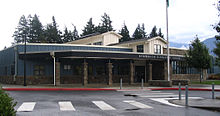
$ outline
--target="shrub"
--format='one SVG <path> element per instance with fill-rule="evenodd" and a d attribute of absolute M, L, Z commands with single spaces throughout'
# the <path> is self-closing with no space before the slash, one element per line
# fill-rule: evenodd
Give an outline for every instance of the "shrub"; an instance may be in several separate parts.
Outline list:
<path fill-rule="evenodd" d="M 16 116 L 16 111 L 14 110 L 14 106 L 15 107 L 17 103 L 15 103 L 17 102 L 13 103 L 13 99 L 3 90 L 2 89 L 0 85 L 0 116 Z"/>

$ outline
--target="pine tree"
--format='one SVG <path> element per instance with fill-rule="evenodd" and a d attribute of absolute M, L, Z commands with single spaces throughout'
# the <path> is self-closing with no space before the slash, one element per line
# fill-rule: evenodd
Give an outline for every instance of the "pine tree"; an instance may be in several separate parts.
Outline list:
<path fill-rule="evenodd" d="M 83 31 L 81 35 L 82 36 L 83 36 L 97 32 L 96 31 L 95 26 L 92 21 L 92 18 L 90 18 L 88 22 L 87 23 L 87 24 L 82 31 Z"/>
<path fill-rule="evenodd" d="M 164 39 L 164 36 L 162 32 L 161 33 L 161 29 L 160 27 L 157 35 Z"/>
<path fill-rule="evenodd" d="M 19 23 L 13 35 L 14 39 L 14 42 L 17 43 L 24 43 L 24 38 L 26 38 L 27 37 L 29 28 L 28 27 L 28 23 L 24 15 L 22 16 L 21 17 L 19 21 Z"/>
<path fill-rule="evenodd" d="M 100 33 L 104 33 L 109 31 L 113 31 L 113 27 L 111 23 L 112 23 L 111 18 L 110 20 L 110 16 L 105 13 L 104 14 L 102 17 L 101 15 L 102 19 L 101 20 L 102 22 L 99 30 L 99 27 L 98 30 Z"/>
<path fill-rule="evenodd" d="M 216 44 L 215 42 L 216 46 L 216 47 L 213 51 L 216 55 L 217 56 L 215 60 L 216 64 L 216 65 L 220 67 L 220 35 L 219 37 L 220 33 L 220 20 L 215 26 L 214 24 L 214 28 L 218 34 L 218 35 L 215 36 L 216 40 Z M 220 16 L 220 10 L 219 8 L 217 9 L 219 14 L 218 16 Z"/>
<path fill-rule="evenodd" d="M 132 37 L 135 39 L 142 39 L 143 35 L 143 32 L 140 26 L 140 24 L 138 24 L 138 25 L 134 32 Z"/>
<path fill-rule="evenodd" d="M 145 27 L 143 22 L 140 32 L 141 31 L 142 38 L 145 38 L 146 36 Z"/>
<path fill-rule="evenodd" d="M 76 28 L 77 27 L 73 25 L 74 27 L 73 34 L 72 35 L 74 40 L 78 40 L 79 38 L 78 32 Z"/>
<path fill-rule="evenodd" d="M 201 73 L 203 69 L 207 69 L 211 67 L 211 56 L 209 54 L 208 49 L 204 44 L 200 42 L 199 38 L 196 36 L 195 40 L 192 42 L 189 48 L 189 50 L 187 54 L 186 55 L 186 60 L 190 66 L 194 67 L 195 68 L 199 71 L 200 71 L 200 74 L 203 74 Z M 200 75 L 201 79 L 200 77 L 200 83 L 201 81 L 202 75 L 201 77 Z"/>
<path fill-rule="evenodd" d="M 65 27 L 64 34 L 62 36 L 63 40 L 62 38 L 63 43 L 69 42 L 74 40 L 73 37 L 72 32 L 71 31 L 66 28 L 68 27 Z"/>
<path fill-rule="evenodd" d="M 157 28 L 158 27 L 154 26 L 149 36 L 149 38 L 157 37 L 158 36 L 157 32 Z"/>
<path fill-rule="evenodd" d="M 215 47 L 213 51 L 216 55 L 217 56 L 215 62 L 216 60 L 216 65 L 220 67 L 220 42 L 219 41 L 216 41 L 215 45 L 216 43 L 216 49 Z"/>
<path fill-rule="evenodd" d="M 44 41 L 43 33 L 44 29 L 43 31 L 43 26 L 39 19 L 37 15 L 35 13 L 34 17 L 29 16 L 31 17 L 29 20 L 29 29 L 30 27 L 29 32 L 29 37 L 28 42 L 35 43 L 39 43 L 43 41 Z"/>
<path fill-rule="evenodd" d="M 48 24 L 45 31 L 44 35 L 46 39 L 46 43 L 62 43 L 61 35 L 61 31 L 58 30 L 58 26 L 55 20 L 55 18 L 53 15 L 52 20 L 53 21 L 52 24 Z"/>
<path fill-rule="evenodd" d="M 119 33 L 119 34 L 123 36 L 120 40 L 120 42 L 127 41 L 131 40 L 130 39 L 129 30 L 128 31 L 126 24 L 125 26 L 125 22 L 122 28 Z"/>

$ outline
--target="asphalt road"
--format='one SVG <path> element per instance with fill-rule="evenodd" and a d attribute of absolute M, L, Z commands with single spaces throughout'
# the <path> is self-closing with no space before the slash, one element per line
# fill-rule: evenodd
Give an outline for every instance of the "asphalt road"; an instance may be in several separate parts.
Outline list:
<path fill-rule="evenodd" d="M 153 100 L 158 98 L 163 100 L 165 98 L 170 98 L 171 96 L 175 96 L 179 93 L 175 91 L 159 91 L 155 92 L 149 91 L 8 91 L 9 95 L 14 98 L 15 101 L 17 101 L 17 104 L 15 108 L 17 110 L 21 107 L 23 103 L 35 103 L 32 111 L 18 111 L 16 116 L 219 116 L 220 112 L 216 112 L 202 109 L 181 107 L 175 106 L 158 101 Z M 210 92 L 202 92 L 194 91 L 189 93 L 192 96 L 196 96 L 207 97 L 211 96 Z M 62 107 L 58 102 L 68 102 L 73 107 L 66 107 L 69 105 L 67 104 Z M 68 110 L 68 108 L 73 108 L 74 110 Z M 220 92 L 215 94 L 220 96 Z M 62 110 L 62 108 L 67 108 L 67 110 Z M 135 97 L 128 95 L 133 95 L 137 97 Z M 163 97 L 157 97 L 159 96 L 165 96 Z"/>

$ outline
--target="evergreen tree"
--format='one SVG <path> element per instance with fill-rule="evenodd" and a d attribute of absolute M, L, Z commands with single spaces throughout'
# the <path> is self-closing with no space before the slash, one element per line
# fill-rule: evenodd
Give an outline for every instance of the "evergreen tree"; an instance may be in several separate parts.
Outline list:
<path fill-rule="evenodd" d="M 58 30 L 58 26 L 55 20 L 55 18 L 53 15 L 52 20 L 53 21 L 52 24 L 48 24 L 45 31 L 44 35 L 46 39 L 46 41 L 44 42 L 49 43 L 62 43 L 61 35 L 61 31 Z"/>
<path fill-rule="evenodd" d="M 30 27 L 29 31 L 29 35 L 28 38 L 29 36 L 28 42 L 35 43 L 39 43 L 43 41 L 44 41 L 43 33 L 44 29 L 43 31 L 43 26 L 39 19 L 37 15 L 35 13 L 34 17 L 28 16 L 30 17 L 29 22 L 29 29 Z"/>
<path fill-rule="evenodd" d="M 83 31 L 81 35 L 82 36 L 83 36 L 97 32 L 96 31 L 95 26 L 92 21 L 92 18 L 90 18 L 88 22 L 87 23 L 87 24 L 82 31 Z"/>
<path fill-rule="evenodd" d="M 216 46 L 216 47 L 213 51 L 216 55 L 217 56 L 215 60 L 216 64 L 216 65 L 220 67 L 220 35 L 219 37 L 220 33 L 220 21 L 219 20 L 218 24 L 214 25 L 214 29 L 215 29 L 218 34 L 219 32 L 219 34 L 215 36 L 216 40 L 216 44 L 215 42 Z M 217 9 L 219 14 L 218 16 L 220 16 L 220 10 L 219 8 Z"/>
<path fill-rule="evenodd" d="M 79 38 L 78 32 L 76 28 L 77 27 L 73 25 L 74 27 L 73 34 L 72 35 L 74 40 L 78 40 Z"/>
<path fill-rule="evenodd" d="M 29 28 L 28 27 L 28 23 L 24 15 L 22 16 L 21 17 L 19 21 L 19 23 L 13 35 L 14 39 L 14 42 L 17 43 L 24 43 L 24 38 L 26 38 L 27 37 Z"/>
<path fill-rule="evenodd" d="M 111 18 L 110 20 L 110 16 L 105 13 L 104 14 L 104 15 L 100 17 L 102 17 L 101 21 L 102 21 L 100 28 L 100 30 L 98 27 L 98 32 L 103 33 L 110 31 L 113 31 L 113 27 L 111 23 L 112 23 Z"/>
<path fill-rule="evenodd" d="M 215 45 L 216 43 L 216 49 L 215 47 L 213 51 L 216 55 L 217 56 L 215 62 L 216 60 L 216 65 L 220 67 L 220 42 L 219 41 L 216 41 Z"/>
<path fill-rule="evenodd" d="M 145 38 L 146 36 L 145 27 L 143 22 L 140 32 L 141 31 L 142 38 Z"/>
<path fill-rule="evenodd" d="M 211 56 L 209 55 L 208 48 L 206 48 L 206 46 L 202 43 L 200 41 L 197 36 L 196 36 L 195 40 L 192 42 L 189 48 L 189 50 L 187 54 L 186 55 L 186 59 L 189 65 L 195 68 L 200 71 L 200 83 L 201 81 L 202 75 L 202 71 L 203 69 L 207 69 L 211 67 Z"/>
<path fill-rule="evenodd" d="M 157 32 L 157 28 L 158 27 L 154 26 L 149 36 L 149 38 L 157 37 L 158 36 Z"/>
<path fill-rule="evenodd" d="M 161 28 L 159 28 L 159 31 L 157 35 L 164 39 L 164 36 L 162 32 L 161 33 Z"/>
<path fill-rule="evenodd" d="M 127 41 L 131 40 L 130 39 L 129 30 L 128 31 L 126 24 L 125 26 L 125 22 L 122 28 L 119 32 L 119 34 L 123 36 L 120 40 L 120 42 Z"/>
<path fill-rule="evenodd" d="M 62 37 L 63 39 L 62 38 L 63 43 L 69 42 L 74 40 L 73 37 L 72 32 L 71 31 L 66 28 L 68 27 L 65 27 L 64 33 Z"/>
<path fill-rule="evenodd" d="M 138 24 L 138 25 L 134 32 L 132 37 L 135 39 L 142 39 L 143 35 L 143 32 L 140 26 L 140 24 Z"/>

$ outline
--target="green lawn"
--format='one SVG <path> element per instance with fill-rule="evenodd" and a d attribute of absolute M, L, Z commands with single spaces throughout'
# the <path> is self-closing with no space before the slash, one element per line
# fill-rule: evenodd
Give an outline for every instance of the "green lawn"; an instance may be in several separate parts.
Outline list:
<path fill-rule="evenodd" d="M 191 82 L 191 84 L 210 84 L 210 86 L 213 82 L 215 85 L 220 85 L 220 80 L 209 80 L 211 81 L 208 80 L 206 81 L 204 81 L 200 83 L 201 82 Z"/>

